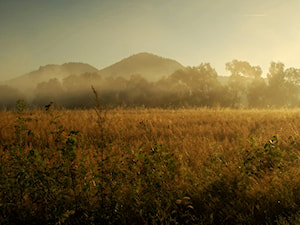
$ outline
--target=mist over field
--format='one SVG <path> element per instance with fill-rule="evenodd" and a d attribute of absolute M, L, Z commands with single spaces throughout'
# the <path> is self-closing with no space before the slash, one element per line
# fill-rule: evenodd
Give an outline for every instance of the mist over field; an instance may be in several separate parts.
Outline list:
<path fill-rule="evenodd" d="M 182 107 L 214 106 L 223 107 L 246 108 L 299 107 L 299 36 L 299 2 L 294 0 L 282 1 L 278 0 L 248 1 L 229 0 L 225 1 L 191 0 L 180 2 L 174 0 L 162 2 L 154 0 L 145 1 L 129 0 L 125 2 L 120 0 L 110 1 L 90 1 L 83 3 L 79 0 L 51 1 L 52 2 L 31 0 L 25 1 L 16 0 L 12 1 L 0 1 L 0 26 L 2 30 L 0 37 L 0 108 L 13 108 L 17 99 L 22 98 L 31 106 L 43 106 L 52 101 L 59 107 L 76 108 L 91 108 L 91 86 L 94 86 L 103 102 L 113 106 Z"/>
<path fill-rule="evenodd" d="M 278 108 L 283 107 L 292 108 L 300 106 L 300 70 L 296 68 L 286 68 L 282 62 L 271 62 L 268 73 L 263 75 L 260 65 L 250 65 L 248 61 L 233 60 L 225 64 L 230 76 L 220 76 L 209 63 L 203 63 L 194 67 L 184 67 L 177 61 L 148 53 L 138 53 L 100 70 L 86 63 L 66 63 L 62 65 L 50 65 L 42 66 L 37 70 L 7 81 L 2 84 L 0 90 L 0 107 L 9 109 L 14 107 L 18 99 L 24 99 L 29 106 L 37 106 L 42 107 L 50 102 L 54 102 L 56 106 L 68 108 L 93 108 L 93 92 L 91 87 L 95 88 L 102 103 L 111 106 L 126 106 L 133 107 L 137 106 L 169 108 L 188 107 L 220 107 L 243 108 Z"/>
<path fill-rule="evenodd" d="M 90 1 L 74 0 L 0 0 L 0 225 L 40 224 L 70 225 L 74 224 L 187 225 L 220 225 L 247 224 L 275 225 L 300 224 L 300 39 L 300 0 L 294 0 L 187 0 L 183 1 L 135 0 Z"/>

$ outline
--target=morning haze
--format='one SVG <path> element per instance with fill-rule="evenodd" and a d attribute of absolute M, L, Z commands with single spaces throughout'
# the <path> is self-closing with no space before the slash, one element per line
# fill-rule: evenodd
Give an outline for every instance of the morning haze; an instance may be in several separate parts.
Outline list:
<path fill-rule="evenodd" d="M 97 1 L 93 0 L 84 2 L 78 0 L 50 1 L 27 0 L 27 1 L 13 0 L 11 1 L 0 1 L 0 25 L 1 29 L 0 40 L 1 49 L 0 56 L 0 80 L 7 80 L 25 74 L 47 64 L 63 64 L 69 62 L 79 62 L 88 63 L 99 69 L 106 67 L 128 56 L 142 52 L 149 52 L 165 57 L 174 59 L 186 66 L 197 66 L 203 62 L 208 62 L 222 75 L 228 74 L 225 69 L 225 64 L 233 59 L 245 60 L 255 65 L 260 65 L 266 72 L 271 61 L 281 61 L 290 66 L 297 67 L 300 63 L 297 55 L 300 50 L 297 43 L 299 39 L 299 2 L 294 0 L 282 1 L 278 0 L 254 1 L 223 0 L 203 1 L 190 0 L 186 1 L 158 1 L 154 0 L 146 1 L 131 0 L 127 1 Z"/>
<path fill-rule="evenodd" d="M 70 0 L 0 0 L 0 224 L 54 224 L 67 225 L 72 224 L 189 225 L 198 224 L 221 225 L 245 224 L 252 225 L 271 225 L 300 224 L 300 57 L 299 0 Z"/>
<path fill-rule="evenodd" d="M 97 87 L 107 103 L 115 105 L 145 105 L 162 107 L 171 106 L 205 106 L 242 107 L 298 106 L 298 79 L 300 62 L 297 55 L 300 51 L 298 44 L 300 33 L 298 26 L 299 16 L 297 9 L 300 3 L 296 1 L 239 1 L 235 0 L 209 1 L 199 1 L 191 0 L 183 2 L 173 1 L 90 1 L 84 3 L 78 0 L 50 1 L 14 1 L 0 1 L 0 25 L 3 30 L 0 36 L 1 49 L 0 56 L 0 73 L 2 84 L 1 105 L 5 107 L 13 105 L 15 100 L 22 96 L 30 104 L 42 105 L 49 101 L 54 101 L 59 105 L 69 107 L 89 107 L 90 89 L 91 85 Z M 277 96 L 271 94 L 276 89 Z M 75 103 L 72 99 L 81 98 Z M 277 86 L 283 87 L 277 91 Z M 275 102 L 274 98 L 281 99 Z"/>

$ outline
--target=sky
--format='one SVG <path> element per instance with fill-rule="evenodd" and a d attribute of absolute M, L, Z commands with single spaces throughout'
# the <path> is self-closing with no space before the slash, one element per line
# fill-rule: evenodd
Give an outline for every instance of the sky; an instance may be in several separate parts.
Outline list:
<path fill-rule="evenodd" d="M 300 0 L 294 0 L 128 0 L 25 0 L 0 0 L 0 81 L 13 78 L 35 70 L 42 66 L 49 64 L 61 64 L 69 62 L 80 62 L 87 63 L 99 69 L 104 68 L 118 61 L 140 52 L 147 52 L 175 60 L 186 66 L 197 66 L 203 63 L 209 63 L 221 75 L 226 75 L 225 64 L 235 59 L 247 61 L 254 66 L 261 66 L 265 75 L 271 62 L 282 62 L 288 67 L 300 68 L 300 12 Z"/>

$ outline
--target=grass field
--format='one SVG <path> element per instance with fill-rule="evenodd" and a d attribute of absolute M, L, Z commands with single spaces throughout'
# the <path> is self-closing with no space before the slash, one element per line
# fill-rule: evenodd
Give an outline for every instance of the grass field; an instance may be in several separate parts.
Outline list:
<path fill-rule="evenodd" d="M 7 224 L 300 224 L 300 133 L 300 110 L 250 110 L 208 109 L 204 108 L 168 110 L 158 109 L 138 109 L 54 110 L 28 110 L 19 102 L 17 111 L 0 111 L 0 224 Z"/>

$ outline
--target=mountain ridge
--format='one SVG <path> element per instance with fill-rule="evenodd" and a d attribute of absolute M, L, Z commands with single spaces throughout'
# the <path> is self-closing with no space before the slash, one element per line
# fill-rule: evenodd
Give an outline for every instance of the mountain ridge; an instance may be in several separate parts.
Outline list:
<path fill-rule="evenodd" d="M 34 89 L 38 83 L 42 82 L 46 82 L 51 79 L 55 79 L 62 80 L 67 77 L 71 75 L 79 75 L 83 73 L 95 73 L 99 71 L 99 70 L 92 66 L 86 63 L 68 62 L 70 63 L 65 63 L 61 65 L 53 64 L 49 64 L 39 67 L 39 69 L 30 72 L 15 78 L 9 80 L 3 83 L 5 84 L 18 89 L 27 90 Z"/>
<path fill-rule="evenodd" d="M 104 78 L 111 78 L 122 77 L 128 79 L 133 75 L 139 74 L 149 81 L 156 81 L 162 78 L 170 75 L 178 69 L 182 69 L 185 67 L 175 60 L 159 56 L 151 53 L 141 52 L 130 56 L 100 70 L 90 64 L 78 62 L 70 62 L 59 65 L 57 64 L 48 64 L 40 67 L 36 70 L 27 73 L 12 79 L 11 79 L 1 83 L 24 91 L 33 90 L 39 82 L 47 82 L 51 79 L 57 79 L 61 81 L 71 75 L 79 75 L 87 73 L 94 73 Z"/>
<path fill-rule="evenodd" d="M 167 58 L 162 57 L 154 54 L 145 52 L 141 52 L 128 57 L 109 66 L 99 71 L 99 74 L 105 77 L 119 77 L 130 78 L 131 75 L 139 74 L 146 78 L 147 80 L 152 81 L 156 81 L 160 79 L 165 76 L 169 76 L 170 75 L 177 70 L 185 68 L 185 67 L 175 60 Z"/>

